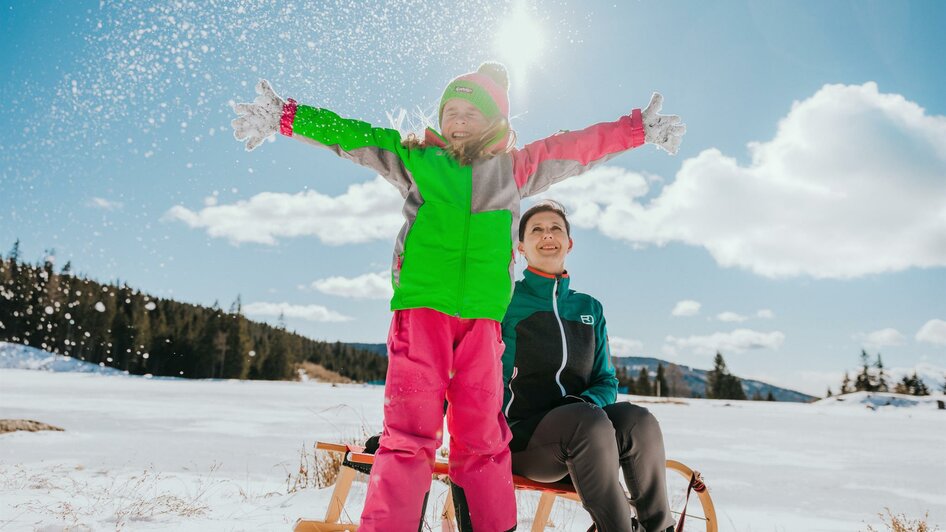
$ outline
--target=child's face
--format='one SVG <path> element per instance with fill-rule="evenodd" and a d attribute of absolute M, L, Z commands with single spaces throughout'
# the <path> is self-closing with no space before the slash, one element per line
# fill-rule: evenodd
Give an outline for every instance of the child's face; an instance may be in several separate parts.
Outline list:
<path fill-rule="evenodd" d="M 456 145 L 460 145 L 472 139 L 478 138 L 488 125 L 488 121 L 475 105 L 465 100 L 459 99 L 450 99 L 445 105 L 443 110 L 441 126 L 442 133 L 447 142 Z"/>

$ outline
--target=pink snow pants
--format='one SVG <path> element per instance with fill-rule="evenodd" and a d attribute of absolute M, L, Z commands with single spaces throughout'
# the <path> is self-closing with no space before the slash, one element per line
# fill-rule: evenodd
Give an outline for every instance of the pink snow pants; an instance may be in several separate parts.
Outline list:
<path fill-rule="evenodd" d="M 430 486 L 435 453 L 442 443 L 444 399 L 448 400 L 447 425 L 451 436 L 449 462 L 450 480 L 464 489 L 475 532 L 500 532 L 512 529 L 517 521 L 509 442 L 511 435 L 502 414 L 502 375 L 501 358 L 503 347 L 500 322 L 486 319 L 460 319 L 429 309 L 395 310 L 388 339 L 388 367 L 385 389 L 384 428 L 370 477 L 366 503 L 361 517 L 360 532 L 416 532 L 420 527 L 423 500 Z"/>

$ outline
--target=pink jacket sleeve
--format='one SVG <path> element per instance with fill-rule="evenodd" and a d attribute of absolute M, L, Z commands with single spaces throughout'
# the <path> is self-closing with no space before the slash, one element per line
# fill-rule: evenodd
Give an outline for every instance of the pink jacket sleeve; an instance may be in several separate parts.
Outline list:
<path fill-rule="evenodd" d="M 553 184 L 586 171 L 595 166 L 608 160 L 625 151 L 643 144 L 645 138 L 640 109 L 636 109 L 629 115 L 623 116 L 617 121 L 596 124 L 579 131 L 559 133 L 545 139 L 528 144 L 523 149 L 513 152 L 513 173 L 522 198 L 540 193 Z"/>

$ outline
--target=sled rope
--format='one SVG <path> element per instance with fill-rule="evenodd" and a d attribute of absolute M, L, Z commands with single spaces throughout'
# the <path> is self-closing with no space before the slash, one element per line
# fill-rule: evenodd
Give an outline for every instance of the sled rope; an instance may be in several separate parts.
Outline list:
<path fill-rule="evenodd" d="M 676 527 L 675 532 L 682 532 L 686 517 L 686 511 L 689 500 L 690 494 L 694 490 L 701 494 L 706 488 L 698 471 L 694 471 L 691 476 L 687 490 L 685 502 L 679 520 Z"/>

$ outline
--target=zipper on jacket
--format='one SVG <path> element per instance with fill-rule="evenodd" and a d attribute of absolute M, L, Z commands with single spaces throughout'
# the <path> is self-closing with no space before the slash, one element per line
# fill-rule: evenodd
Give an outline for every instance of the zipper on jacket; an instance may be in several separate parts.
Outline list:
<path fill-rule="evenodd" d="M 563 323 L 559 314 L 557 299 L 560 277 L 556 276 L 555 283 L 553 287 L 552 300 L 553 312 L 560 330 L 562 347 L 562 361 L 561 366 L 555 375 L 555 380 L 561 391 L 563 398 L 566 394 L 566 391 L 560 380 L 560 376 L 567 364 L 568 352 L 565 332 Z"/>
<path fill-rule="evenodd" d="M 518 367 L 514 366 L 512 375 L 509 382 L 508 387 L 511 395 L 509 402 L 506 407 L 504 414 L 508 418 L 512 404 L 515 398 L 515 394 L 512 388 L 513 381 L 516 377 L 518 372 Z"/>

